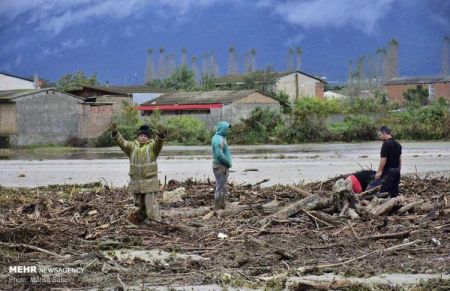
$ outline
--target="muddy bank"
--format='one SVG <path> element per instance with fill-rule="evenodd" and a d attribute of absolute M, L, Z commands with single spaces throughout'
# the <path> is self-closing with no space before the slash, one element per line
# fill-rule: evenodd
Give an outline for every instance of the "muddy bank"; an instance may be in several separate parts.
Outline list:
<path fill-rule="evenodd" d="M 99 288 L 129 286 L 188 286 L 197 285 L 246 287 L 279 290 L 287 287 L 288 278 L 313 274 L 319 275 L 332 273 L 344 276 L 368 277 L 386 273 L 427 274 L 446 274 L 450 268 L 450 181 L 446 178 L 424 179 L 410 177 L 402 179 L 401 193 L 406 202 L 423 200 L 423 204 L 400 213 L 398 207 L 386 215 L 367 215 L 355 220 L 332 211 L 328 213 L 321 209 L 295 212 L 283 219 L 273 215 L 286 207 L 304 199 L 304 195 L 289 186 L 280 185 L 264 187 L 247 184 L 231 184 L 227 210 L 212 211 L 213 181 L 169 181 L 166 191 L 185 187 L 185 193 L 175 202 L 162 204 L 164 223 L 148 222 L 137 227 L 127 222 L 126 217 L 133 209 L 131 197 L 123 189 L 108 189 L 100 184 L 79 186 L 58 186 L 29 189 L 0 188 L 0 255 L 1 282 L 11 290 L 18 288 L 41 289 L 52 287 L 94 287 Z M 40 274 L 45 282 L 32 282 L 33 274 L 9 274 L 10 265 L 35 266 L 46 268 L 81 268 L 83 273 Z M 315 197 L 330 198 L 331 189 L 336 179 L 298 186 Z M 46 282 L 50 279 L 58 282 Z M 449 284 L 445 281 L 438 284 Z"/>

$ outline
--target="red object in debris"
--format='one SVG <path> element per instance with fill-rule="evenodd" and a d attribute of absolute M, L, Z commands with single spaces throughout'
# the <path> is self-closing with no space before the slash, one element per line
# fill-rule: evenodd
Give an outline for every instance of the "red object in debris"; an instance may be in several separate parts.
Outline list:
<path fill-rule="evenodd" d="M 187 104 L 159 105 L 149 105 L 137 106 L 137 110 L 146 111 L 152 111 L 156 110 L 165 111 L 189 110 L 205 109 L 222 108 L 224 104 L 217 103 L 213 103 L 215 104 Z"/>
<path fill-rule="evenodd" d="M 350 175 L 352 176 L 347 177 L 347 181 L 348 180 L 352 182 L 353 192 L 356 193 L 361 193 L 362 191 L 362 187 L 359 181 L 356 177 L 355 175 Z"/>

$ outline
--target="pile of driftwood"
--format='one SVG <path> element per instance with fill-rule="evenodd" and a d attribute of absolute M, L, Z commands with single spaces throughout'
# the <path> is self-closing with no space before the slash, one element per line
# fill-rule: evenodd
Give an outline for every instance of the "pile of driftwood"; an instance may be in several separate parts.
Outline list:
<path fill-rule="evenodd" d="M 226 210 L 215 211 L 213 205 L 214 181 L 169 181 L 162 198 L 163 223 L 150 222 L 137 226 L 129 224 L 125 218 L 133 209 L 131 196 L 123 189 L 110 189 L 100 184 L 55 186 L 31 189 L 0 188 L 0 268 L 7 270 L 10 265 L 42 265 L 58 267 L 79 267 L 84 269 L 84 274 L 63 274 L 65 282 L 49 282 L 38 286 L 26 280 L 25 288 L 74 287 L 115 287 L 169 284 L 177 285 L 224 284 L 265 283 L 268 279 L 288 277 L 311 272 L 336 272 L 360 276 L 389 272 L 424 273 L 440 273 L 450 269 L 450 206 L 448 202 L 450 191 L 450 180 L 444 177 L 422 179 L 414 176 L 402 177 L 399 197 L 392 199 L 370 192 L 355 196 L 341 177 L 309 184 L 261 187 L 262 183 L 252 184 L 230 184 Z M 120 257 L 119 253 L 126 253 L 130 250 L 145 251 L 169 255 L 165 258 L 134 257 L 126 259 Z M 0 282 L 9 281 L 7 288 L 16 289 L 25 285 L 9 279 L 10 273 L 0 274 Z"/>

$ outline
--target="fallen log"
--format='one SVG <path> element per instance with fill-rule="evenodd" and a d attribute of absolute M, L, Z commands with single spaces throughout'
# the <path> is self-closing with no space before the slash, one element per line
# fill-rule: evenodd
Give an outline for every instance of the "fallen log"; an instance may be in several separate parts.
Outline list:
<path fill-rule="evenodd" d="M 403 196 L 399 196 L 389 200 L 385 203 L 375 207 L 369 212 L 373 215 L 380 216 L 389 214 L 402 205 L 404 199 Z"/>
<path fill-rule="evenodd" d="M 417 206 L 421 205 L 424 201 L 425 200 L 419 200 L 408 204 L 400 208 L 397 212 L 400 215 L 402 215 L 406 213 L 412 209 L 413 209 Z"/>
<path fill-rule="evenodd" d="M 340 224 L 339 220 L 335 217 L 329 214 L 325 213 L 321 211 L 309 211 L 310 214 L 329 224 L 333 226 L 335 226 L 338 224 Z"/>
<path fill-rule="evenodd" d="M 335 226 L 327 222 L 322 220 L 319 218 L 315 216 L 306 210 L 304 208 L 302 211 L 308 216 L 312 219 L 317 222 L 320 222 L 325 225 L 331 227 Z"/>
<path fill-rule="evenodd" d="M 259 225 L 264 225 L 268 223 L 272 219 L 285 219 L 303 210 L 314 210 L 327 207 L 330 203 L 330 199 L 324 198 L 317 194 L 314 194 L 289 205 L 283 208 L 277 212 L 272 215 L 266 217 L 259 221 Z"/>
<path fill-rule="evenodd" d="M 290 189 L 299 194 L 303 196 L 301 197 L 307 197 L 313 195 L 307 191 L 304 190 L 298 187 L 293 186 L 291 185 L 287 185 L 289 189 Z"/>
<path fill-rule="evenodd" d="M 347 211 L 348 216 L 353 220 L 355 220 L 359 218 L 360 218 L 360 217 L 353 208 L 349 208 Z"/>
<path fill-rule="evenodd" d="M 358 195 L 359 197 L 364 198 L 364 196 L 371 194 L 375 192 L 377 192 L 381 189 L 381 185 L 380 185 L 378 186 L 377 186 L 373 188 L 366 191 L 362 192 L 359 194 Z"/>

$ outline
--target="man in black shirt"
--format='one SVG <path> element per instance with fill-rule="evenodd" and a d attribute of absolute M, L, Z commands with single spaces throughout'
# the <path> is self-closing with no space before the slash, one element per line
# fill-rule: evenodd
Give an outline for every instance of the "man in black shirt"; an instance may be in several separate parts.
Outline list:
<path fill-rule="evenodd" d="M 379 165 L 377 172 L 375 176 L 376 180 L 381 178 L 382 189 L 381 187 L 380 192 L 389 192 L 390 196 L 394 197 L 398 196 L 399 192 L 400 173 L 401 167 L 401 160 L 402 146 L 396 141 L 392 138 L 390 129 L 386 126 L 381 126 L 378 131 L 378 137 L 383 140 L 383 144 L 381 150 L 381 157 Z"/>

